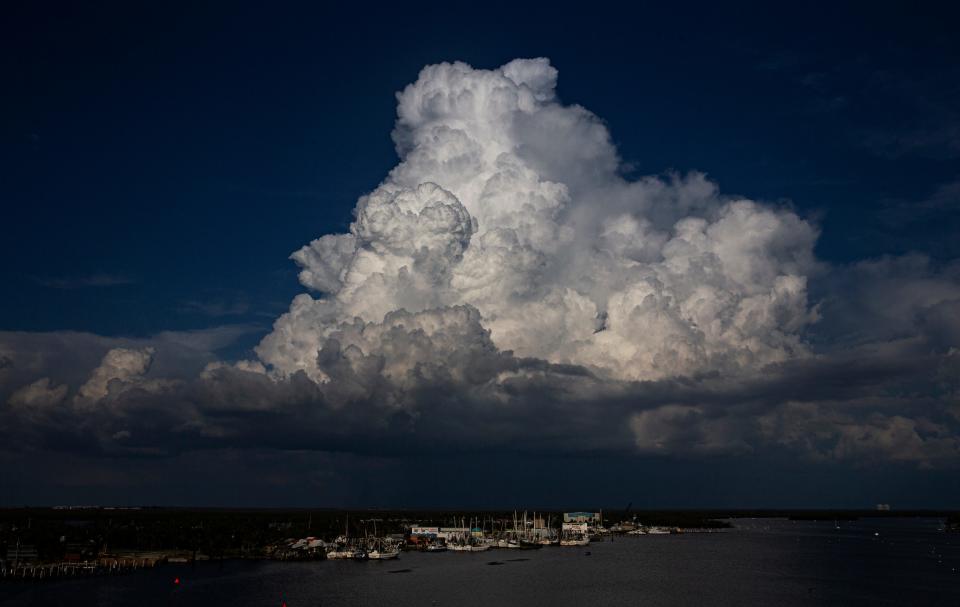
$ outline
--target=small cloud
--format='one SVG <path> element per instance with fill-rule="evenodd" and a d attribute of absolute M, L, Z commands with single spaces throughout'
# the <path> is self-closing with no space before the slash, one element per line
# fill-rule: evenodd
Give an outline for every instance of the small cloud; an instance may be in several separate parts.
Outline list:
<path fill-rule="evenodd" d="M 68 389 L 66 385 L 53 385 L 48 377 L 44 377 L 28 385 L 20 388 L 11 395 L 8 401 L 11 406 L 28 408 L 47 407 L 57 405 L 66 397 Z"/>
<path fill-rule="evenodd" d="M 33 280 L 41 286 L 56 289 L 74 289 L 119 286 L 136 284 L 138 281 L 131 277 L 124 275 L 101 273 L 69 277 L 34 277 Z"/>
<path fill-rule="evenodd" d="M 884 200 L 884 208 L 879 212 L 879 216 L 882 221 L 889 225 L 895 226 L 929 220 L 933 218 L 950 216 L 960 210 L 960 179 L 939 185 L 928 197 L 919 200 L 899 199 Z"/>
<path fill-rule="evenodd" d="M 960 179 L 940 186 L 929 198 L 922 202 L 921 206 L 925 209 L 933 211 L 946 211 L 953 212 L 960 209 Z"/>
<path fill-rule="evenodd" d="M 937 159 L 954 159 L 960 151 L 960 120 L 955 117 L 945 117 L 938 120 L 930 119 L 923 124 L 900 128 L 878 129 L 866 132 L 862 138 L 862 145 L 876 155 L 888 159 L 897 159 L 910 154 L 914 154 Z"/>

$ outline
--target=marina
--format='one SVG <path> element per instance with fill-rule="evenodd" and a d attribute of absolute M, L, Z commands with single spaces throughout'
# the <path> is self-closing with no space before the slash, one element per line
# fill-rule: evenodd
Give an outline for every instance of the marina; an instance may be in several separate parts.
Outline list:
<path fill-rule="evenodd" d="M 722 522 L 691 519 L 691 528 L 648 524 L 625 511 L 615 518 L 618 522 L 607 527 L 602 512 L 553 512 L 525 511 L 449 514 L 385 513 L 381 515 L 318 512 L 292 516 L 268 513 L 233 513 L 123 510 L 92 508 L 59 510 L 7 511 L 11 518 L 0 526 L 0 581 L 27 580 L 38 582 L 63 578 L 127 574 L 164 565 L 191 564 L 234 559 L 284 561 L 395 561 L 410 553 L 460 554 L 582 548 L 617 537 L 721 530 L 726 525 Z"/>
<path fill-rule="evenodd" d="M 471 585 L 477 569 L 505 572 L 524 567 L 546 580 L 571 567 L 588 567 L 601 580 L 614 571 L 661 567 L 660 557 L 691 560 L 712 555 L 705 568 L 739 557 L 735 547 L 749 541 L 783 553 L 783 571 L 793 570 L 793 550 L 816 548 L 817 559 L 858 547 L 858 555 L 897 554 L 907 545 L 912 552 L 926 545 L 925 556 L 958 581 L 960 517 L 953 513 L 869 511 L 727 512 L 634 512 L 629 504 L 625 510 L 602 512 L 511 511 L 503 512 L 276 511 L 78 508 L 0 511 L 0 597 L 17 595 L 25 588 L 60 588 L 73 582 L 94 589 L 109 580 L 123 588 L 139 588 L 138 578 L 181 593 L 199 577 L 233 571 L 270 572 L 296 588 L 301 574 L 335 588 L 350 578 L 362 586 L 386 576 L 415 579 L 429 571 L 449 572 Z M 256 604 L 240 602 L 220 603 L 214 597 L 209 604 Z M 356 603 L 324 600 L 323 605 Z M 497 605 L 527 604 L 508 600 Z M 664 580 L 678 572 L 663 572 Z"/>
<path fill-rule="evenodd" d="M 481 517 L 461 518 L 455 527 L 410 525 L 401 533 L 384 536 L 376 535 L 376 521 L 372 522 L 372 534 L 365 529 L 362 534 L 350 537 L 349 520 L 345 517 L 344 533 L 329 542 L 316 537 L 290 538 L 267 547 L 265 553 L 267 557 L 279 560 L 394 560 L 404 551 L 470 553 L 484 552 L 495 549 L 522 550 L 535 550 L 548 546 L 581 547 L 619 535 L 676 534 L 684 532 L 683 528 L 639 525 L 634 522 L 617 524 L 613 530 L 603 526 L 602 513 L 565 513 L 555 518 L 564 522 L 555 525 L 554 515 L 543 515 L 538 513 L 514 512 L 511 518 Z"/>
<path fill-rule="evenodd" d="M 482 553 L 456 553 L 452 551 L 404 550 L 396 560 L 289 561 L 234 559 L 172 563 L 145 569 L 136 574 L 53 579 L 40 582 L 14 579 L 0 585 L 0 606 L 56 605 L 120 607 L 124 605 L 202 607 L 262 605 L 345 607 L 351 605 L 506 607 L 533 605 L 674 605 L 704 599 L 700 604 L 729 605 L 763 604 L 796 607 L 814 604 L 863 605 L 873 604 L 952 605 L 960 603 L 960 540 L 944 531 L 941 519 L 866 519 L 836 522 L 745 518 L 732 521 L 733 527 L 721 533 L 644 534 L 615 534 L 582 548 L 549 548 L 526 551 L 492 548 Z"/>

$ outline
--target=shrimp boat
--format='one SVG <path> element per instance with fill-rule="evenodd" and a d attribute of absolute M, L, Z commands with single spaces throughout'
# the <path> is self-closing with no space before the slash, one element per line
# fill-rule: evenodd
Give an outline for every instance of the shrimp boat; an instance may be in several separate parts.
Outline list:
<path fill-rule="evenodd" d="M 589 545 L 590 539 L 586 523 L 563 523 L 561 530 L 560 546 L 584 546 Z"/>
<path fill-rule="evenodd" d="M 377 538 L 370 543 L 371 549 L 367 551 L 367 557 L 371 560 L 389 560 L 398 558 L 400 554 L 400 549 L 393 544 L 380 538 Z"/>
<path fill-rule="evenodd" d="M 383 537 L 378 537 L 376 529 L 376 522 L 374 519 L 373 524 L 373 537 L 367 539 L 365 552 L 368 559 L 373 560 L 389 560 L 398 558 L 400 553 L 399 547 L 389 540 Z"/>
<path fill-rule="evenodd" d="M 452 538 L 452 540 L 447 542 L 447 548 L 452 551 L 459 552 L 482 552 L 491 549 L 491 543 L 486 542 L 474 537 L 473 533 L 467 530 L 459 537 Z"/>
<path fill-rule="evenodd" d="M 340 559 L 355 559 L 357 556 L 357 551 L 346 545 L 336 545 L 329 550 L 326 555 L 327 559 L 337 560 Z"/>
<path fill-rule="evenodd" d="M 345 522 L 345 534 L 337 537 L 333 544 L 328 550 L 326 555 L 327 559 L 338 560 L 348 559 L 361 560 L 366 559 L 366 551 L 359 550 L 352 545 L 349 535 L 349 516 L 347 516 Z"/>
<path fill-rule="evenodd" d="M 447 548 L 452 551 L 459 552 L 481 552 L 489 550 L 491 546 L 488 544 L 455 543 L 454 543 L 450 543 Z"/>
<path fill-rule="evenodd" d="M 512 549 L 521 549 L 525 550 L 542 548 L 545 544 L 541 543 L 542 532 L 538 527 L 536 514 L 534 514 L 534 520 L 529 522 L 527 518 L 527 513 L 525 510 L 521 520 L 514 511 L 513 529 L 509 531 L 506 539 L 505 546 L 500 540 L 500 546 Z"/>

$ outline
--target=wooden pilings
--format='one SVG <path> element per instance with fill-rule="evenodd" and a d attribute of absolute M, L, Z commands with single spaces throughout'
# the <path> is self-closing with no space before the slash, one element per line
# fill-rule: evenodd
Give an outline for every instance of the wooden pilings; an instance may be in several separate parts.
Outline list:
<path fill-rule="evenodd" d="M 0 579 L 13 580 L 39 580 L 70 577 L 79 577 L 114 574 L 131 572 L 155 566 L 159 562 L 156 558 L 114 557 L 102 557 L 94 561 L 46 563 L 18 563 L 0 566 Z"/>

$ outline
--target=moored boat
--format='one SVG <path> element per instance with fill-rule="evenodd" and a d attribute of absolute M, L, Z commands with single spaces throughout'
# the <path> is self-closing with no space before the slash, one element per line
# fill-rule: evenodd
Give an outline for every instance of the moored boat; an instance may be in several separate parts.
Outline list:
<path fill-rule="evenodd" d="M 367 557 L 371 560 L 389 560 L 398 558 L 400 554 L 399 546 L 396 545 L 389 540 L 384 538 L 375 538 L 368 541 L 367 551 Z"/>
<path fill-rule="evenodd" d="M 561 530 L 560 546 L 587 546 L 590 542 L 590 538 L 587 525 L 586 523 L 563 523 Z"/>
<path fill-rule="evenodd" d="M 340 559 L 354 559 L 356 555 L 356 551 L 345 546 L 336 546 L 327 552 L 327 559 L 335 560 Z"/>

